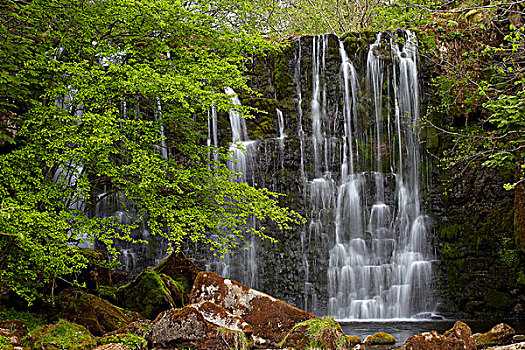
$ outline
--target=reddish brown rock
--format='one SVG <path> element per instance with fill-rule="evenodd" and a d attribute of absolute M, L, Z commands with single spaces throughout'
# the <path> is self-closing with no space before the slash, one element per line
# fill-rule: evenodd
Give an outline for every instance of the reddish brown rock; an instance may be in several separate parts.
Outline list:
<path fill-rule="evenodd" d="M 208 302 L 200 303 L 187 306 L 182 309 L 176 309 L 168 310 L 160 314 L 153 324 L 152 331 L 151 340 L 156 350 L 167 350 L 183 348 L 187 348 L 225 350 L 233 348 L 245 348 L 248 338 L 252 333 L 252 327 L 248 324 L 240 317 L 232 314 L 214 303 Z"/>
<path fill-rule="evenodd" d="M 92 350 L 130 350 L 129 348 L 121 344 L 117 343 L 109 343 L 111 344 L 107 344 L 99 346 Z"/>
<path fill-rule="evenodd" d="M 210 301 L 222 307 L 231 313 L 240 316 L 249 324 L 253 327 L 254 342 L 259 345 L 270 346 L 275 346 L 282 341 L 295 324 L 315 317 L 313 314 L 303 311 L 268 295 L 245 286 L 232 280 L 223 278 L 214 273 L 208 272 L 200 272 L 197 277 L 194 284 L 190 299 L 190 303 L 197 303 L 205 301 Z"/>
<path fill-rule="evenodd" d="M 507 344 L 511 342 L 512 338 L 515 334 L 515 330 L 511 327 L 504 323 L 502 323 L 495 326 L 490 330 L 488 332 L 484 333 L 477 337 L 475 341 L 478 345 L 482 347 L 486 346 L 499 345 L 503 345 Z"/>
<path fill-rule="evenodd" d="M 401 349 L 406 350 L 433 350 L 437 349 L 442 350 L 476 350 L 477 348 L 470 329 L 465 323 L 458 321 L 451 330 L 447 331 L 445 335 L 441 335 L 434 331 L 428 332 L 413 336 L 407 339 L 405 343 Z"/>

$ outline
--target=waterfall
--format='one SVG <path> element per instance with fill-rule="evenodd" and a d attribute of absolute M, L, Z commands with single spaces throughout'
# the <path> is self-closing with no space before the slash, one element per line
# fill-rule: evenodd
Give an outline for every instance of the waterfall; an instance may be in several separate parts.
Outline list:
<path fill-rule="evenodd" d="M 354 175 L 352 163 L 350 158 L 349 182 L 342 175 L 342 183 L 339 189 L 336 212 L 336 234 L 335 245 L 330 252 L 328 273 L 329 287 L 329 313 L 340 319 L 364 319 L 409 318 L 419 313 L 432 311 L 430 285 L 432 272 L 430 251 L 427 247 L 428 221 L 426 216 L 420 213 L 419 186 L 419 157 L 417 135 L 417 124 L 419 116 L 419 108 L 416 59 L 417 43 L 413 34 L 407 31 L 404 43 L 399 43 L 399 38 L 392 36 L 390 40 L 394 75 L 392 81 L 395 104 L 395 130 L 391 130 L 398 145 L 391 144 L 390 123 L 387 123 L 389 138 L 384 136 L 383 90 L 386 59 L 378 48 L 384 42 L 381 32 L 370 47 L 367 59 L 367 86 L 373 98 L 375 124 L 369 146 L 375 148 L 375 170 Z M 345 50 L 341 44 L 341 55 L 343 63 L 345 94 L 345 110 L 349 110 L 349 82 L 351 76 L 344 67 L 348 65 Z M 398 203 L 385 204 L 385 183 L 387 178 L 395 178 L 394 196 Z M 390 173 L 384 173 L 383 157 L 388 155 L 387 149 L 398 148 L 397 165 L 390 159 Z M 373 181 L 375 194 L 373 201 L 365 208 L 363 189 L 368 181 Z M 349 122 L 344 137 L 352 137 Z"/>

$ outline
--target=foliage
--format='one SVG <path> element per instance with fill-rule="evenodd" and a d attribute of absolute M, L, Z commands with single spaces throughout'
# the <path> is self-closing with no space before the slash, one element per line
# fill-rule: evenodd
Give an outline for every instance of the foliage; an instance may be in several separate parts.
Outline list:
<path fill-rule="evenodd" d="M 0 131 L 9 142 L 0 150 L 0 275 L 2 281 L 29 301 L 45 296 L 40 287 L 51 284 L 51 294 L 57 278 L 65 278 L 86 265 L 87 261 L 79 252 L 79 247 L 96 240 L 107 247 L 114 259 L 118 254 L 112 247 L 115 239 L 138 241 L 130 233 L 145 221 L 152 234 L 167 237 L 171 249 L 179 249 L 188 240 L 203 242 L 222 253 L 244 240 L 246 218 L 271 219 L 284 229 L 298 220 L 298 215 L 278 205 L 277 194 L 232 181 L 234 174 L 225 167 L 228 150 L 214 150 L 206 146 L 205 133 L 207 112 L 213 104 L 221 112 L 232 107 L 231 98 L 223 92 L 226 86 L 251 95 L 241 70 L 246 58 L 275 46 L 259 34 L 255 5 L 242 1 L 125 1 L 41 0 L 22 2 L 12 0 L 0 4 L 0 56 Z M 98 206 L 105 198 L 112 198 L 128 216 L 124 225 L 117 216 L 99 217 L 95 215 Z M 262 229 L 247 228 L 248 234 L 271 239 Z M 210 152 L 220 154 L 220 160 L 209 166 Z"/>
<path fill-rule="evenodd" d="M 142 337 L 138 335 L 131 333 L 124 334 L 119 334 L 111 336 L 101 338 L 98 342 L 99 344 L 103 345 L 111 343 L 117 343 L 121 344 L 125 346 L 130 350 L 139 350 L 147 348 L 147 341 Z"/>
<path fill-rule="evenodd" d="M 96 343 L 93 337 L 85 327 L 63 320 L 59 320 L 55 325 L 48 325 L 38 329 L 31 333 L 31 339 L 32 349 L 41 349 L 80 350 L 88 350 L 96 347 Z"/>
<path fill-rule="evenodd" d="M 0 322 L 5 321 L 12 321 L 17 320 L 23 322 L 27 327 L 29 331 L 41 327 L 46 324 L 46 320 L 45 320 L 38 316 L 30 312 L 26 311 L 20 311 L 13 309 L 7 309 L 0 312 Z"/>

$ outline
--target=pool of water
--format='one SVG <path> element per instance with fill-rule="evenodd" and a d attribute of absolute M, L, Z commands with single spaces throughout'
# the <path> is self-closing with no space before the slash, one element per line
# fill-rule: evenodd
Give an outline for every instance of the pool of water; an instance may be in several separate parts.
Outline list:
<path fill-rule="evenodd" d="M 364 340 L 366 336 L 371 335 L 377 332 L 385 332 L 393 335 L 396 340 L 395 348 L 401 346 L 405 341 L 410 336 L 434 330 L 441 334 L 447 330 L 452 328 L 456 320 L 430 320 L 409 319 L 405 320 L 338 320 L 345 334 L 349 335 L 358 336 Z M 497 324 L 503 322 L 508 324 L 516 330 L 516 334 L 525 334 L 525 320 L 477 321 L 461 320 L 469 325 L 473 333 L 482 333 L 487 331 Z"/>

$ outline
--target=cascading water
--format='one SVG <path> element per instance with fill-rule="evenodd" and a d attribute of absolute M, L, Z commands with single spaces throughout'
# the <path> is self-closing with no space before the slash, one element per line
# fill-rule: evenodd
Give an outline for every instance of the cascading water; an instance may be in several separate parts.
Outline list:
<path fill-rule="evenodd" d="M 413 33 L 398 31 L 367 39 L 371 45 L 351 51 L 348 41 L 332 35 L 298 38 L 294 43 L 294 60 L 287 65 L 289 81 L 286 91 L 270 89 L 266 99 L 275 101 L 268 113 L 269 119 L 252 122 L 247 126 L 262 125 L 271 118 L 275 126 L 273 134 L 261 136 L 260 130 L 256 141 L 249 139 L 246 122 L 234 107 L 229 114 L 232 138 L 229 149 L 234 156 L 228 167 L 240 175 L 234 180 L 286 192 L 290 199 L 286 204 L 303 215 L 308 222 L 290 233 L 275 231 L 270 233 L 281 241 L 274 246 L 250 240 L 251 249 L 240 249 L 220 260 L 213 258 L 208 259 L 205 267 L 281 298 L 317 314 L 330 314 L 339 319 L 378 319 L 406 318 L 433 311 L 431 250 L 428 243 L 429 220 L 423 212 L 419 197 L 421 170 L 417 127 L 420 109 L 417 64 L 417 43 Z M 217 132 L 218 116 L 212 111 L 209 121 L 208 145 L 218 145 Z M 241 103 L 232 89 L 226 89 L 235 106 Z M 355 40 L 361 46 L 363 37 Z"/>
<path fill-rule="evenodd" d="M 328 273 L 329 285 L 329 313 L 340 319 L 360 319 L 407 318 L 419 313 L 432 311 L 431 295 L 428 291 L 431 280 L 431 270 L 430 253 L 426 247 L 427 237 L 426 217 L 420 213 L 419 194 L 419 157 L 416 133 L 419 107 L 416 62 L 416 42 L 413 33 L 407 32 L 403 47 L 392 36 L 390 44 L 392 55 L 394 77 L 393 81 L 395 106 L 395 130 L 392 130 L 393 140 L 384 136 L 383 94 L 384 62 L 379 46 L 383 43 L 381 33 L 370 47 L 367 62 L 368 85 L 374 98 L 375 130 L 370 145 L 374 150 L 376 170 L 369 173 L 354 174 L 351 164 L 347 183 L 342 176 L 342 184 L 339 189 L 336 213 L 336 243 L 330 252 Z M 385 178 L 395 178 L 394 192 L 397 203 L 389 205 L 385 204 Z M 363 187 L 368 180 L 372 181 L 375 189 L 374 201 L 364 208 Z M 383 153 L 396 146 L 398 150 L 397 158 L 385 167 L 393 170 L 384 175 Z M 348 81 L 351 77 L 344 67 L 345 95 L 348 96 Z M 347 65 L 343 48 L 341 50 L 343 65 Z M 349 109 L 346 97 L 345 106 Z"/>

